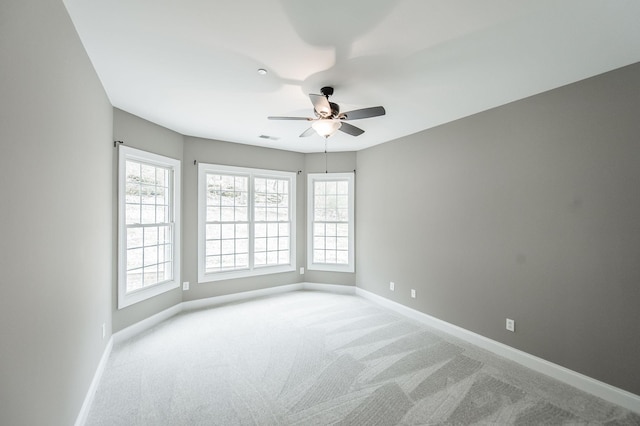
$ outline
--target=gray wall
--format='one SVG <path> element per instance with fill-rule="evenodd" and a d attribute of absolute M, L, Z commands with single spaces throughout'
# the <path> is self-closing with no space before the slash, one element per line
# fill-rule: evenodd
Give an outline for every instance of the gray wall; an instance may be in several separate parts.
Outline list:
<path fill-rule="evenodd" d="M 126 145 L 182 160 L 182 204 L 182 282 L 190 281 L 190 290 L 184 292 L 179 288 L 120 310 L 117 309 L 117 272 L 114 265 L 113 274 L 113 331 L 118 331 L 183 301 L 192 300 L 307 281 L 334 284 L 355 285 L 355 274 L 304 271 L 305 275 L 299 275 L 299 268 L 306 265 L 306 174 L 325 171 L 325 154 L 305 154 L 184 136 L 118 109 L 114 109 L 113 136 L 115 140 L 122 140 Z M 288 171 L 301 171 L 297 179 L 297 267 L 295 272 L 285 273 L 197 284 L 197 166 L 193 165 L 194 160 L 199 162 Z M 328 171 L 351 171 L 355 169 L 357 155 L 353 152 L 328 154 Z M 114 186 L 113 195 L 113 238 L 117 241 L 117 198 Z M 113 150 L 112 156 L 114 177 L 117 172 L 117 150 Z M 117 247 L 113 248 L 113 257 L 117 258 Z"/>
<path fill-rule="evenodd" d="M 111 316 L 112 250 L 114 242 L 112 234 L 112 109 L 61 1 L 3 0 L 0 5 L 0 225 L 0 425 L 71 425 L 75 421 L 110 335 Z M 102 323 L 107 325 L 107 337 L 102 339 Z"/>
<path fill-rule="evenodd" d="M 640 63 L 363 151 L 357 154 L 357 286 L 454 324 L 626 390 L 640 395 L 640 155 Z M 504 330 L 506 317 L 516 320 L 516 334 Z M 417 288 L 417 299 L 409 299 L 410 288 Z M 396 292 L 389 292 L 389 281 L 396 282 Z"/>
<path fill-rule="evenodd" d="M 183 300 L 191 300 L 265 288 L 300 282 L 302 278 L 298 271 L 304 260 L 304 247 L 299 236 L 304 236 L 304 183 L 303 174 L 299 174 L 297 180 L 297 229 L 298 241 L 296 253 L 298 268 L 292 272 L 237 279 L 211 282 L 198 284 L 197 279 L 197 166 L 192 163 L 196 162 L 296 172 L 304 169 L 304 154 L 192 137 L 185 137 L 183 175 L 183 281 L 190 281 L 190 290 L 184 292 Z"/>
<path fill-rule="evenodd" d="M 123 141 L 125 145 L 172 158 L 182 160 L 183 152 L 183 135 L 160 126 L 118 109 L 114 109 L 113 124 L 113 139 Z M 117 309 L 117 244 L 115 242 L 112 256 L 116 261 L 114 262 L 112 291 L 113 331 L 116 332 L 181 302 L 182 298 L 182 291 L 180 287 L 162 294 L 119 310 Z M 113 239 L 117 242 L 117 149 L 112 149 L 112 169 L 114 185 L 112 210 L 114 219 L 113 224 Z M 187 165 L 183 163 L 183 172 Z"/>
<path fill-rule="evenodd" d="M 305 154 L 305 167 L 306 173 L 321 173 L 326 171 L 338 173 L 343 172 L 353 172 L 356 168 L 356 152 L 328 152 L 325 158 L 325 153 L 311 154 Z M 347 285 L 354 286 L 357 278 L 355 273 L 313 271 L 305 270 L 304 281 L 313 283 L 334 284 Z M 305 189 L 304 215 L 305 217 L 305 234 L 306 232 L 306 198 L 307 182 L 306 178 L 304 183 Z M 306 249 L 304 265 L 306 270 Z M 304 243 L 306 248 L 306 237 Z M 356 262 L 356 272 L 358 266 Z"/>

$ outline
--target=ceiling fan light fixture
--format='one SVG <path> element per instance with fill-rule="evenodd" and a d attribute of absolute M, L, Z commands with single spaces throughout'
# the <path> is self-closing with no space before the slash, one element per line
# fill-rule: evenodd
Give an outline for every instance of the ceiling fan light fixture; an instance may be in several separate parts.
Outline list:
<path fill-rule="evenodd" d="M 312 122 L 312 127 L 321 137 L 327 138 L 331 136 L 339 130 L 342 125 L 341 121 L 336 119 L 320 119 Z"/>

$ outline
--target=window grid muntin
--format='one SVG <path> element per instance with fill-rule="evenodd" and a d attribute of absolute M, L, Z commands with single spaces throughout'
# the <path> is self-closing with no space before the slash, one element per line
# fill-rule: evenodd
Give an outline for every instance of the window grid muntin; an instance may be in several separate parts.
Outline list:
<path fill-rule="evenodd" d="M 125 293 L 130 293 L 173 280 L 173 232 L 172 201 L 170 195 L 172 191 L 172 168 L 153 164 L 138 160 L 126 159 L 125 164 L 125 265 L 126 269 L 125 280 Z M 130 247 L 129 232 L 136 229 L 142 230 L 141 246 Z M 162 244 L 159 243 L 160 227 L 165 230 Z M 155 240 L 150 233 L 147 240 L 148 230 L 156 228 L 156 235 Z M 131 259 L 136 253 L 140 253 L 138 259 Z M 154 250 L 156 254 L 154 259 L 149 257 Z M 133 263 L 141 266 L 135 267 L 129 267 Z"/>
<path fill-rule="evenodd" d="M 199 198 L 199 211 L 198 278 L 199 282 L 205 282 L 291 271 L 295 270 L 296 264 L 295 218 L 297 213 L 291 206 L 295 206 L 296 186 L 296 174 L 292 172 L 277 171 L 200 163 L 198 172 Z M 206 206 L 206 173 L 223 174 L 237 174 L 250 177 L 249 202 L 250 207 L 249 228 L 250 235 L 249 242 L 249 269 L 219 271 L 207 273 L 205 269 L 206 249 L 205 232 L 207 207 Z M 254 219 L 255 213 L 254 200 L 254 182 L 255 178 L 280 179 L 286 187 L 278 190 L 282 195 L 287 195 L 272 215 L 277 216 L 279 211 L 281 218 L 288 217 L 288 222 L 280 221 L 278 234 L 281 239 L 288 239 L 288 259 L 285 260 L 286 246 L 279 247 L 281 256 L 277 263 L 272 260 L 272 265 L 256 266 L 254 260 L 256 223 Z M 284 207 L 288 206 L 289 211 Z M 262 207 L 264 212 L 264 203 Z"/>
<path fill-rule="evenodd" d="M 254 176 L 253 180 L 254 220 L 254 253 L 253 260 L 256 268 L 279 265 L 285 265 L 290 263 L 290 212 L 289 193 L 290 179 L 258 176 Z"/>
<path fill-rule="evenodd" d="M 331 180 L 318 180 L 313 182 L 313 213 L 312 236 L 312 262 L 318 264 L 348 265 L 350 260 L 349 253 L 349 181 L 345 179 L 335 179 Z"/>
<path fill-rule="evenodd" d="M 206 204 L 204 262 L 205 273 L 211 273 L 246 269 L 250 269 L 249 256 L 249 228 L 250 180 L 248 175 L 207 172 L 205 178 Z M 219 197 L 215 197 L 217 192 L 221 193 Z M 246 249 L 242 248 L 246 245 Z"/>

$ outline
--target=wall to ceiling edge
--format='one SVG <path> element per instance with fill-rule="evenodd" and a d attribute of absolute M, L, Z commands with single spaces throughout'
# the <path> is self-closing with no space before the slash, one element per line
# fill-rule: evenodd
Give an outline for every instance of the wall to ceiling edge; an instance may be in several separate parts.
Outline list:
<path fill-rule="evenodd" d="M 640 308 L 640 119 L 640 63 L 620 69 L 362 151 L 357 152 L 356 285 L 371 292 L 635 394 L 640 394 Z M 505 331 L 505 318 L 516 319 L 516 333 Z M 417 299 L 410 299 L 410 288 L 417 289 Z M 396 292 L 389 292 L 389 281 L 395 281 Z"/>

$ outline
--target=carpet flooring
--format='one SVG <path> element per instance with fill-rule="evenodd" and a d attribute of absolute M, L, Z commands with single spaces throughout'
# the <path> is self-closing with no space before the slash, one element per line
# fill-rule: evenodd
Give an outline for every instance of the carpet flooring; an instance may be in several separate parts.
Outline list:
<path fill-rule="evenodd" d="M 180 314 L 127 341 L 114 345 L 87 420 L 88 425 L 457 425 L 483 424 L 508 425 L 640 425 L 639 415 L 511 362 L 355 296 L 309 291 L 300 291 Z"/>

